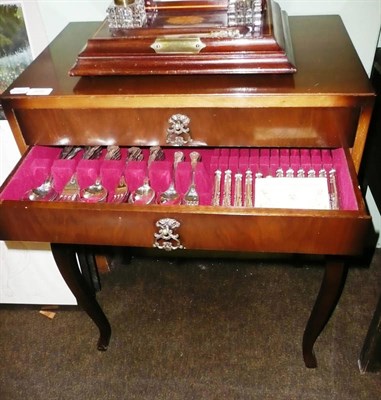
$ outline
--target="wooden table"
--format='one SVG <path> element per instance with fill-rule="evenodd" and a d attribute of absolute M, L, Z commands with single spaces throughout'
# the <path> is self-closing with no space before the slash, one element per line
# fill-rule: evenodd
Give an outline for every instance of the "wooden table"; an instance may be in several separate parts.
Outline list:
<path fill-rule="evenodd" d="M 53 254 L 62 275 L 78 301 L 101 331 L 97 349 L 105 350 L 110 342 L 111 327 L 80 271 L 75 255 L 87 253 L 87 246 L 126 246 L 152 248 L 161 232 L 156 223 L 169 220 L 179 223 L 170 233 L 179 235 L 180 246 L 172 240 L 167 246 L 186 248 L 185 252 L 195 250 L 297 254 L 315 254 L 327 256 L 323 282 L 303 336 L 303 357 L 307 367 L 317 367 L 312 347 L 333 311 L 340 295 L 346 271 L 346 257 L 361 254 L 370 221 L 356 178 L 360 165 L 374 100 L 374 93 L 342 23 L 338 16 L 290 17 L 290 27 L 297 69 L 296 74 L 276 75 L 240 75 L 69 77 L 68 72 L 85 42 L 98 27 L 99 23 L 71 23 L 10 87 L 2 96 L 2 103 L 16 140 L 25 158 L 5 182 L 0 193 L 0 239 L 51 242 Z M 33 167 L 37 176 L 48 156 L 37 155 L 64 145 L 168 146 L 168 119 L 179 114 L 190 117 L 191 143 L 184 143 L 184 150 L 191 145 L 202 151 L 239 149 L 242 153 L 254 149 L 313 149 L 339 151 L 340 169 L 345 172 L 340 181 L 343 203 L 339 210 L 314 210 L 229 207 L 202 205 L 198 207 L 99 203 L 32 202 L 19 199 L 26 185 L 37 177 L 28 175 Z M 30 96 L 10 93 L 11 88 L 26 86 L 33 88 L 52 88 L 52 94 L 45 96 Z M 21 170 L 28 179 L 17 180 Z M 22 163 L 29 159 L 28 168 Z"/>

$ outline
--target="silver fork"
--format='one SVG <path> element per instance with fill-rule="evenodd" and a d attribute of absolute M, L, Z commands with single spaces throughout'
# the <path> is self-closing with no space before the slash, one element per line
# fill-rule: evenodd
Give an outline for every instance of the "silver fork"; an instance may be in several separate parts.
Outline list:
<path fill-rule="evenodd" d="M 128 188 L 127 182 L 126 182 L 124 174 L 122 174 L 118 183 L 116 187 L 115 186 L 114 194 L 111 200 L 112 203 L 120 203 L 124 202 L 127 198 L 129 193 Z M 143 158 L 143 156 L 140 148 L 136 147 L 132 147 L 128 149 L 128 154 L 127 158 L 126 163 L 133 160 L 137 161 L 141 161 Z"/>
<path fill-rule="evenodd" d="M 60 201 L 69 201 L 73 202 L 77 200 L 79 196 L 79 192 L 80 190 L 77 178 L 77 174 L 75 172 L 71 177 L 70 179 L 65 185 L 62 191 L 57 200 Z"/>
<path fill-rule="evenodd" d="M 128 187 L 124 175 L 122 175 L 117 186 L 115 187 L 114 194 L 111 200 L 112 203 L 121 203 L 125 201 L 128 195 Z"/>
<path fill-rule="evenodd" d="M 198 162 L 200 158 L 200 154 L 197 152 L 191 152 L 190 154 L 191 164 L 192 170 L 191 183 L 187 191 L 184 196 L 183 201 L 184 205 L 199 205 L 199 195 L 196 189 L 195 184 L 195 175 L 197 163 Z"/>

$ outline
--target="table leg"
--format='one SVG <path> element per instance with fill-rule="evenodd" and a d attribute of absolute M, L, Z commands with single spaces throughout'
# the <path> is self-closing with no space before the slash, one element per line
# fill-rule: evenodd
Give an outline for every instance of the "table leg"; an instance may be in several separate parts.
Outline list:
<path fill-rule="evenodd" d="M 377 372 L 381 371 L 381 297 L 380 297 L 377 305 L 366 336 L 360 355 L 358 362 L 361 373 L 372 372 Z"/>
<path fill-rule="evenodd" d="M 77 248 L 75 245 L 61 244 L 51 244 L 52 253 L 61 274 L 70 289 L 76 298 L 79 306 L 83 308 L 99 329 L 100 335 L 97 346 L 98 350 L 103 351 L 107 350 L 111 335 L 111 327 L 106 317 L 96 299 L 94 291 L 89 287 L 80 271 L 76 256 Z"/>
<path fill-rule="evenodd" d="M 87 283 L 90 289 L 92 289 L 94 293 L 99 292 L 101 289 L 100 281 L 97 267 L 94 249 L 92 246 L 79 246 L 77 249 L 77 256 L 80 267 L 81 272 Z"/>
<path fill-rule="evenodd" d="M 335 258 L 329 258 L 326 262 L 325 271 L 320 290 L 305 329 L 302 348 L 304 361 L 307 368 L 317 368 L 317 363 L 313 348 L 315 342 L 329 320 L 331 315 L 333 312 L 340 297 L 345 281 L 347 269 L 345 266 L 343 259 Z"/>

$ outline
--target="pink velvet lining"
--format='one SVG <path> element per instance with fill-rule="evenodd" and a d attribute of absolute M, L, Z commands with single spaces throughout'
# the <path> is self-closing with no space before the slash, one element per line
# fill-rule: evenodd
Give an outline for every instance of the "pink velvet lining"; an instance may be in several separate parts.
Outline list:
<path fill-rule="evenodd" d="M 255 174 L 260 171 L 264 176 L 271 175 L 275 176 L 276 170 L 281 168 L 285 171 L 291 167 L 296 172 L 302 167 L 306 173 L 313 168 L 317 174 L 323 167 L 327 172 L 334 167 L 336 171 L 336 177 L 339 196 L 340 209 L 349 210 L 357 210 L 357 204 L 343 149 L 299 149 L 277 148 L 200 148 L 194 149 L 188 148 L 182 150 L 185 156 L 184 161 L 178 164 L 175 179 L 177 191 L 182 195 L 186 192 L 191 182 L 191 167 L 189 153 L 196 150 L 201 154 L 201 160 L 197 165 L 195 177 L 196 187 L 200 195 L 200 205 L 211 205 L 212 192 L 215 171 L 219 169 L 223 172 L 229 168 L 233 175 L 238 172 L 244 173 L 249 169 Z M 73 174 L 76 171 L 80 187 L 84 188 L 94 183 L 97 177 L 101 177 L 102 183 L 107 189 L 109 193 L 107 202 L 111 200 L 115 187 L 123 173 L 131 192 L 143 184 L 143 179 L 148 175 L 151 185 L 158 195 L 167 189 L 171 182 L 173 173 L 173 160 L 174 152 L 180 149 L 164 148 L 165 159 L 161 161 L 154 161 L 148 169 L 147 162 L 149 149 L 143 147 L 144 161 L 130 161 L 126 163 L 128 148 L 121 148 L 122 160 L 104 160 L 105 149 L 98 160 L 83 160 L 81 151 L 73 160 L 59 160 L 60 148 L 54 147 L 36 146 L 31 150 L 0 195 L 0 199 L 9 200 L 21 200 L 27 191 L 40 185 L 49 174 L 53 175 L 55 189 L 60 192 Z"/>

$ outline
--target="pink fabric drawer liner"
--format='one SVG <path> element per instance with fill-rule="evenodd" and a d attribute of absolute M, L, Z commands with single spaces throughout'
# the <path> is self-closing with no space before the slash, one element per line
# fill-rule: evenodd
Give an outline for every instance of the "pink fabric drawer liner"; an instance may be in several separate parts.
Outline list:
<path fill-rule="evenodd" d="M 214 180 L 214 173 L 218 168 L 223 172 L 227 169 L 231 169 L 233 176 L 237 172 L 245 173 L 247 169 L 251 169 L 254 177 L 257 172 L 261 172 L 264 176 L 271 175 L 275 176 L 276 169 L 281 168 L 285 171 L 291 167 L 296 172 L 302 167 L 306 173 L 311 169 L 315 169 L 317 175 L 320 169 L 324 168 L 327 172 L 334 167 L 336 171 L 340 210 L 357 210 L 357 204 L 344 152 L 342 148 L 332 149 L 255 148 L 186 148 L 182 150 L 185 156 L 184 161 L 178 164 L 175 179 L 177 191 L 182 194 L 186 193 L 191 181 L 191 168 L 189 155 L 190 151 L 198 151 L 201 155 L 201 160 L 197 165 L 195 177 L 196 186 L 200 196 L 200 205 L 210 205 Z M 121 148 L 121 160 L 105 160 L 106 148 L 98 160 L 82 160 L 82 151 L 78 153 L 74 159 L 69 160 L 59 159 L 61 148 L 55 147 L 35 146 L 28 154 L 0 195 L 0 199 L 9 200 L 20 200 L 29 189 L 39 186 L 51 172 L 53 176 L 56 189 L 59 193 L 75 171 L 77 174 L 80 187 L 84 188 L 94 183 L 99 175 L 102 179 L 102 183 L 109 191 L 108 202 L 110 200 L 121 175 L 124 174 L 131 192 L 142 185 L 144 177 L 148 174 L 151 186 L 159 194 L 167 189 L 172 179 L 173 169 L 173 155 L 179 148 L 163 148 L 165 156 L 164 161 L 154 161 L 148 169 L 147 163 L 149 148 L 142 148 L 144 156 L 143 161 L 126 161 L 128 148 Z"/>

